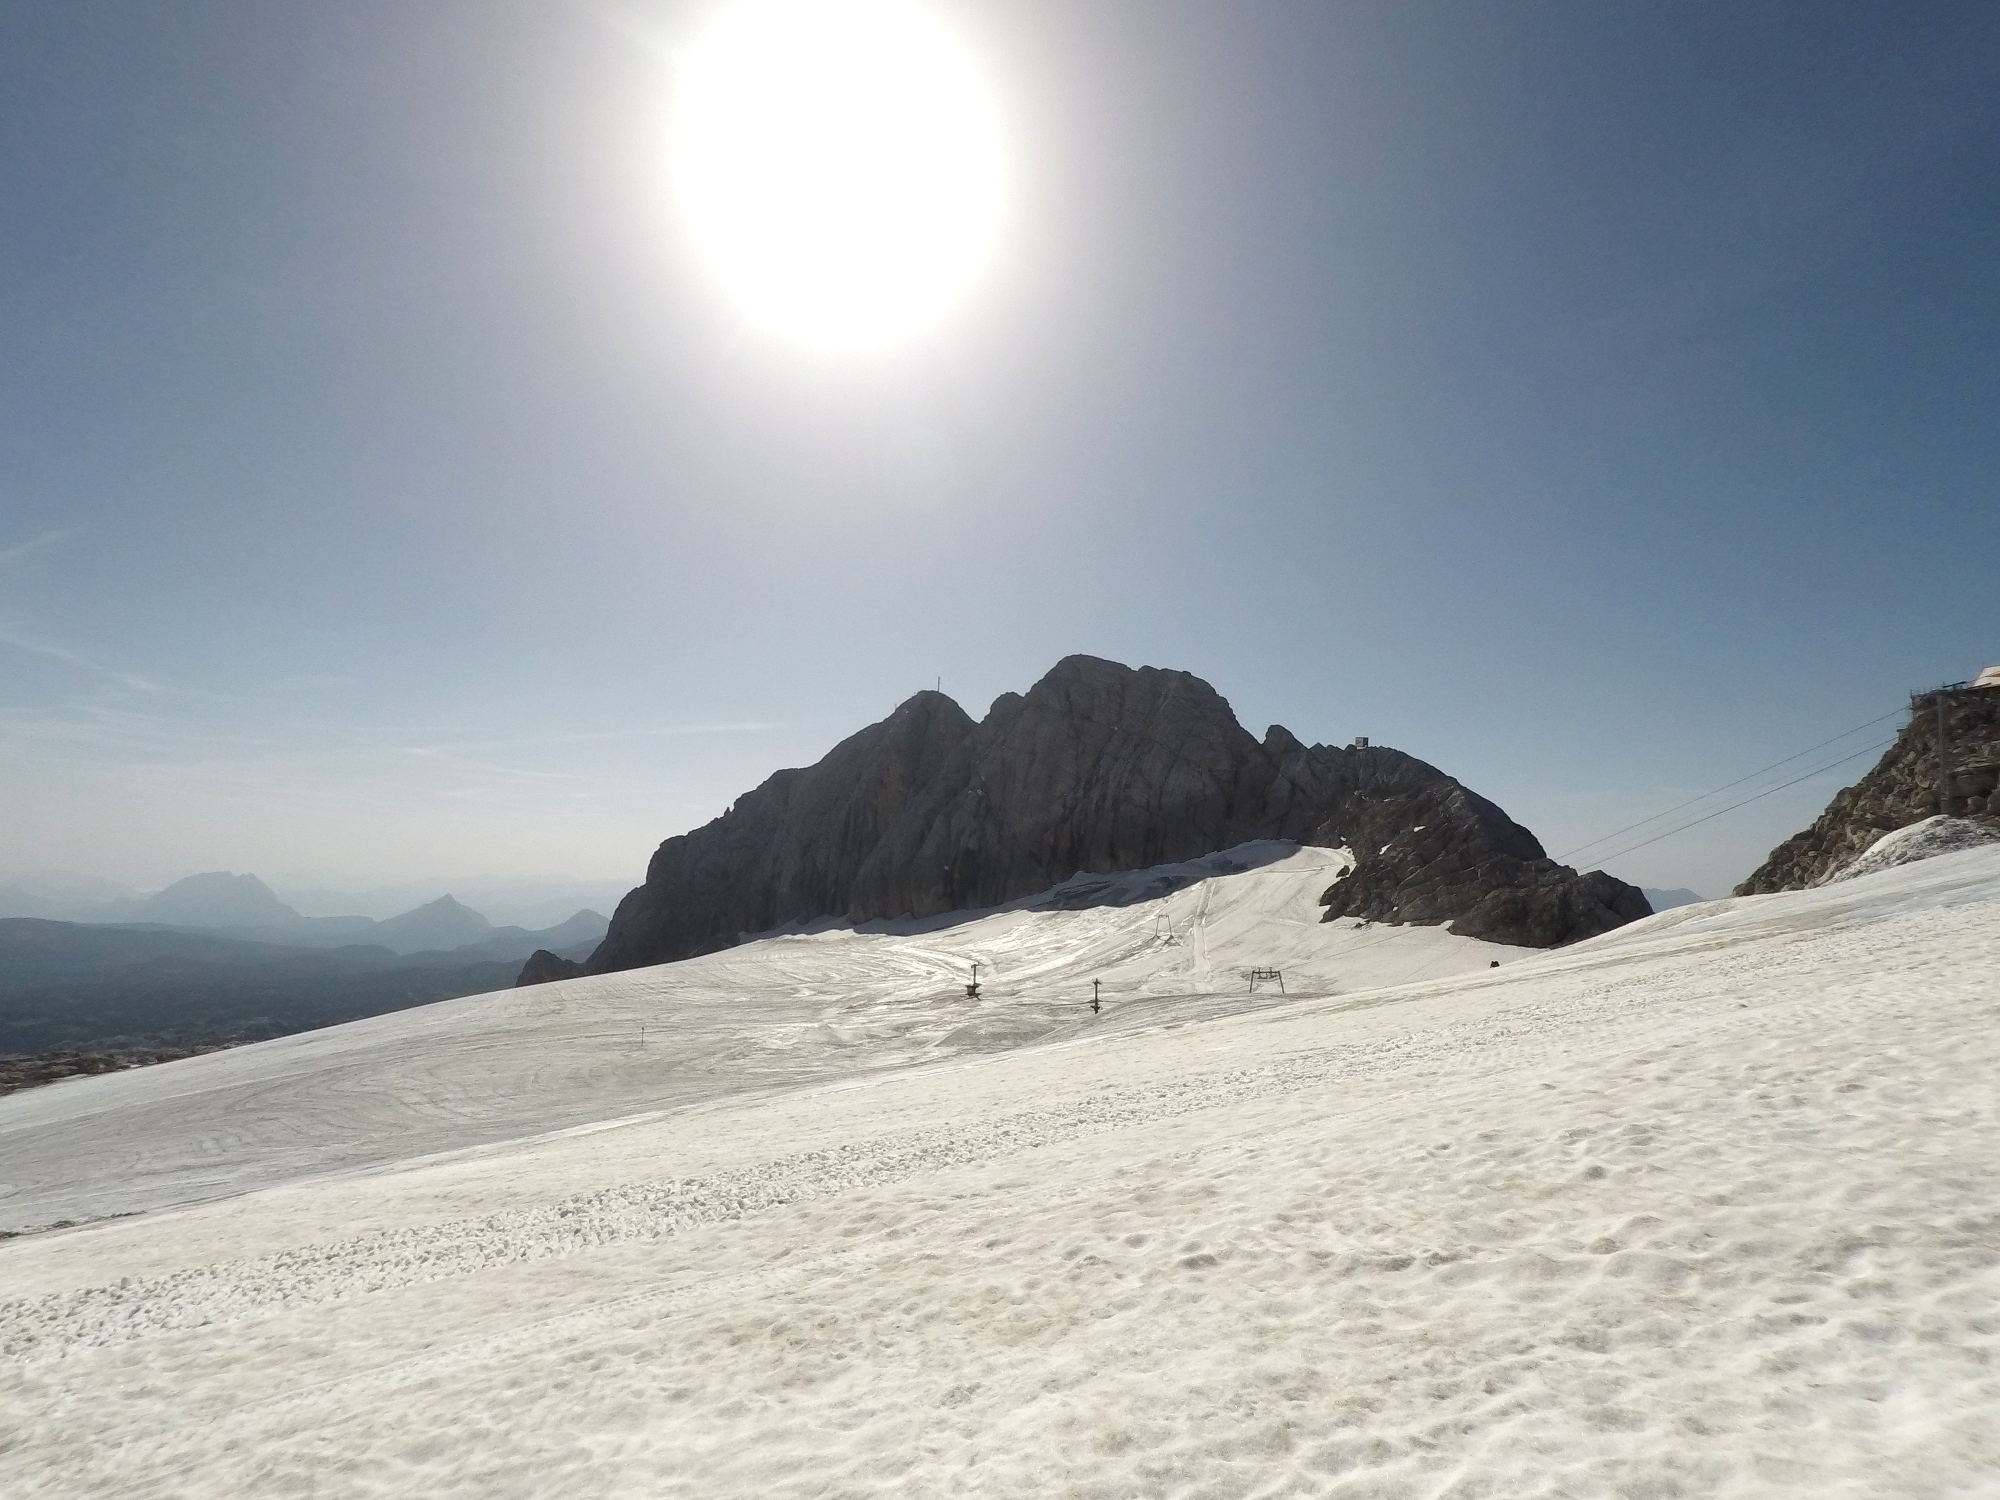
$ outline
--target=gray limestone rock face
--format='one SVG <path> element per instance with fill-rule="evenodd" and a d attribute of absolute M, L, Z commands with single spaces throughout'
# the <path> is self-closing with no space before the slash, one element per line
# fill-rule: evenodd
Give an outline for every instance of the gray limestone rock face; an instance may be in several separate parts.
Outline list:
<path fill-rule="evenodd" d="M 1764 863 L 1733 891 L 1738 896 L 1814 887 L 1857 858 L 1884 835 L 1939 813 L 1937 694 L 1923 694 L 1913 700 L 1911 719 L 1880 759 L 1861 780 L 1837 793 L 1814 824 L 1774 848 Z M 1946 703 L 1954 813 L 2000 824 L 2000 687 L 1948 693 Z"/>
<path fill-rule="evenodd" d="M 813 767 L 779 771 L 710 824 L 662 843 L 649 865 L 646 882 L 621 900 L 606 936 L 587 963 L 591 973 L 611 972 L 732 947 L 742 935 L 809 918 L 849 914 L 857 876 L 883 842 L 901 834 L 909 807 L 944 775 L 975 726 L 955 702 L 939 693 L 921 692 L 887 718 L 846 739 Z"/>
<path fill-rule="evenodd" d="M 1652 913 L 1641 891 L 1599 871 L 1583 875 L 1548 858 L 1536 838 L 1491 803 L 1443 776 L 1385 797 L 1355 798 L 1343 839 L 1328 840 L 1346 843 L 1356 855 L 1357 865 L 1322 896 L 1328 919 L 1347 917 L 1378 921 L 1444 924 L 1457 935 L 1531 947 L 1555 947 L 1590 937 Z"/>
<path fill-rule="evenodd" d="M 857 921 L 985 908 L 1058 885 L 1080 872 L 1106 873 L 1192 859 L 1257 838 L 1369 849 L 1415 834 L 1400 853 L 1367 854 L 1351 888 L 1379 920 L 1470 923 L 1495 940 L 1551 946 L 1647 913 L 1636 889 L 1552 864 L 1529 832 L 1437 769 L 1393 749 L 1306 746 L 1278 725 L 1257 741 L 1210 685 L 1191 674 L 1071 656 L 1024 694 L 1004 694 L 977 725 L 941 693 L 921 693 L 808 768 L 779 772 L 708 826 L 665 841 L 652 859 L 645 884 L 625 897 L 587 968 L 597 974 L 714 951 L 755 932 L 820 917 Z M 1480 905 L 1504 890 L 1509 901 Z"/>
<path fill-rule="evenodd" d="M 1055 885 L 1076 872 L 1131 869 L 1195 857 L 1260 835 L 1262 807 L 1245 807 L 1244 789 L 1264 757 L 1218 693 L 1190 674 L 1149 668 L 1132 670 L 1086 657 L 1070 657 L 1023 695 L 1002 696 L 858 871 L 845 914 L 854 920 L 985 907 Z"/>

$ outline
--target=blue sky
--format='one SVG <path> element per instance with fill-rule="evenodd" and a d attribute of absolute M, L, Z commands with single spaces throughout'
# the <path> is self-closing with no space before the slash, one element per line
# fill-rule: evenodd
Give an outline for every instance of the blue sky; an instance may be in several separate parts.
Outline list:
<path fill-rule="evenodd" d="M 0 4 L 0 865 L 84 870 L 147 884 L 208 867 L 388 880 L 450 870 L 639 877 L 650 847 L 938 681 L 975 714 L 1073 650 L 1196 672 L 1218 686 L 1250 728 L 1394 744 L 1446 768 L 1563 851 L 1898 707 L 1907 692 L 1999 661 L 2000 6 L 947 3 L 1000 98 L 1015 168 L 1001 255 L 957 316 L 915 345 L 868 359 L 807 358 L 746 328 L 682 241 L 664 175 L 672 58 L 712 7 L 448 1 L 308 5 Z M 1627 879 L 1721 894 L 1867 758 L 1609 864 Z"/>

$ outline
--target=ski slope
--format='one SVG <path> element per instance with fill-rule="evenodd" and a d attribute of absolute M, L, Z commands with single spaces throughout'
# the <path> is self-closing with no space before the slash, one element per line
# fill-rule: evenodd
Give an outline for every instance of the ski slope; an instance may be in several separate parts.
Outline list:
<path fill-rule="evenodd" d="M 788 931 L 688 962 L 446 1002 L 105 1078 L 111 1088 L 48 1087 L 0 1100 L 0 1230 L 149 1210 L 330 1171 L 356 1169 L 725 1096 L 1075 1036 L 1100 1036 L 1241 1011 L 1282 998 L 1273 983 L 1250 995 L 1246 969 L 1281 968 L 1286 995 L 1344 993 L 1425 975 L 1465 972 L 1530 951 L 1453 937 L 1440 929 L 1323 924 L 1317 898 L 1351 859 L 1348 853 L 1264 840 L 1200 860 L 1112 877 L 1084 877 L 987 915 Z M 1033 908 L 1087 899 L 1129 902 L 1074 910 Z M 964 996 L 974 961 L 981 965 L 981 998 Z M 1091 979 L 1100 980 L 1107 1011 L 1090 1012 Z"/>
<path fill-rule="evenodd" d="M 0 1101 L 0 1161 L 29 1214 L 179 1205 L 0 1243 L 0 1421 L 10 1495 L 796 1496 L 817 1495 L 1850 1496 L 1995 1494 L 2000 1400 L 2000 849 L 1989 846 L 1801 892 L 1687 906 L 1550 955 L 1470 947 L 1440 932 L 1313 924 L 1329 853 L 1291 850 L 1130 907 L 1001 912 L 931 930 L 789 933 L 685 965 L 472 1000 Z M 1269 960 L 1314 993 L 1252 1008 L 1227 973 Z M 978 956 L 994 977 L 970 1003 L 957 968 Z M 1090 976 L 1114 979 L 1102 1018 L 1082 1006 Z M 72 1181 L 60 1180 L 64 1136 L 79 1145 Z"/>

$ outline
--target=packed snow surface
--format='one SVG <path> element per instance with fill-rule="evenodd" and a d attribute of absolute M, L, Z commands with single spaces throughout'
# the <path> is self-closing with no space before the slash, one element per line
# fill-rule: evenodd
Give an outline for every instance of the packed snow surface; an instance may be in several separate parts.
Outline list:
<path fill-rule="evenodd" d="M 1831 884 L 1960 850 L 2000 842 L 2000 832 L 1973 820 L 1935 815 L 1881 836 L 1860 855 L 1820 883 Z"/>
<path fill-rule="evenodd" d="M 1299 994 L 1333 994 L 1481 968 L 1529 952 L 1424 929 L 1320 923 L 1319 894 L 1353 861 L 1346 852 L 1262 840 L 1201 860 L 1114 876 L 1079 876 L 1045 894 L 979 917 L 795 930 L 689 962 L 450 1001 L 116 1076 L 114 1090 L 51 1086 L 0 1100 L 0 1231 L 162 1207 L 333 1170 L 372 1166 L 721 1097 L 1071 1037 L 1104 1035 L 1225 1014 Z M 1248 968 L 1279 968 L 1284 978 L 1249 989 Z M 1095 978 L 1108 1011 L 1088 1009 Z M 964 992 L 978 962 L 980 1001 Z"/>
<path fill-rule="evenodd" d="M 1812 890 L 1686 906 L 1551 955 L 1470 948 L 1440 932 L 1310 922 L 1333 855 L 1305 849 L 1129 907 L 1010 912 L 928 931 L 789 934 L 688 964 L 478 999 L 0 1100 L 0 1162 L 39 1218 L 179 1204 L 0 1245 L 0 1422 L 9 1495 L 906 1496 L 1934 1496 L 1994 1493 L 2000 1357 L 2000 849 L 1988 846 Z M 1310 975 L 1311 997 L 1266 1005 L 1223 974 L 1237 964 Z M 959 970 L 977 950 L 995 970 L 968 1001 Z M 1116 972 L 1101 1016 L 1075 991 Z M 53 1172 L 65 1135 L 79 1144 L 72 1183 Z"/>

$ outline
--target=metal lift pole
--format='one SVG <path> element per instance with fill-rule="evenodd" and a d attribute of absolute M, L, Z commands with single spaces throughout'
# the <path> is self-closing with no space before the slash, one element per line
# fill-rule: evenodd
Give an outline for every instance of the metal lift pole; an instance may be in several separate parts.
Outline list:
<path fill-rule="evenodd" d="M 1940 689 L 1937 698 L 1938 767 L 1939 771 L 1939 811 L 1942 816 L 1951 817 L 1951 778 L 1948 747 L 1948 721 L 1947 712 L 1950 695 L 1948 690 Z"/>

